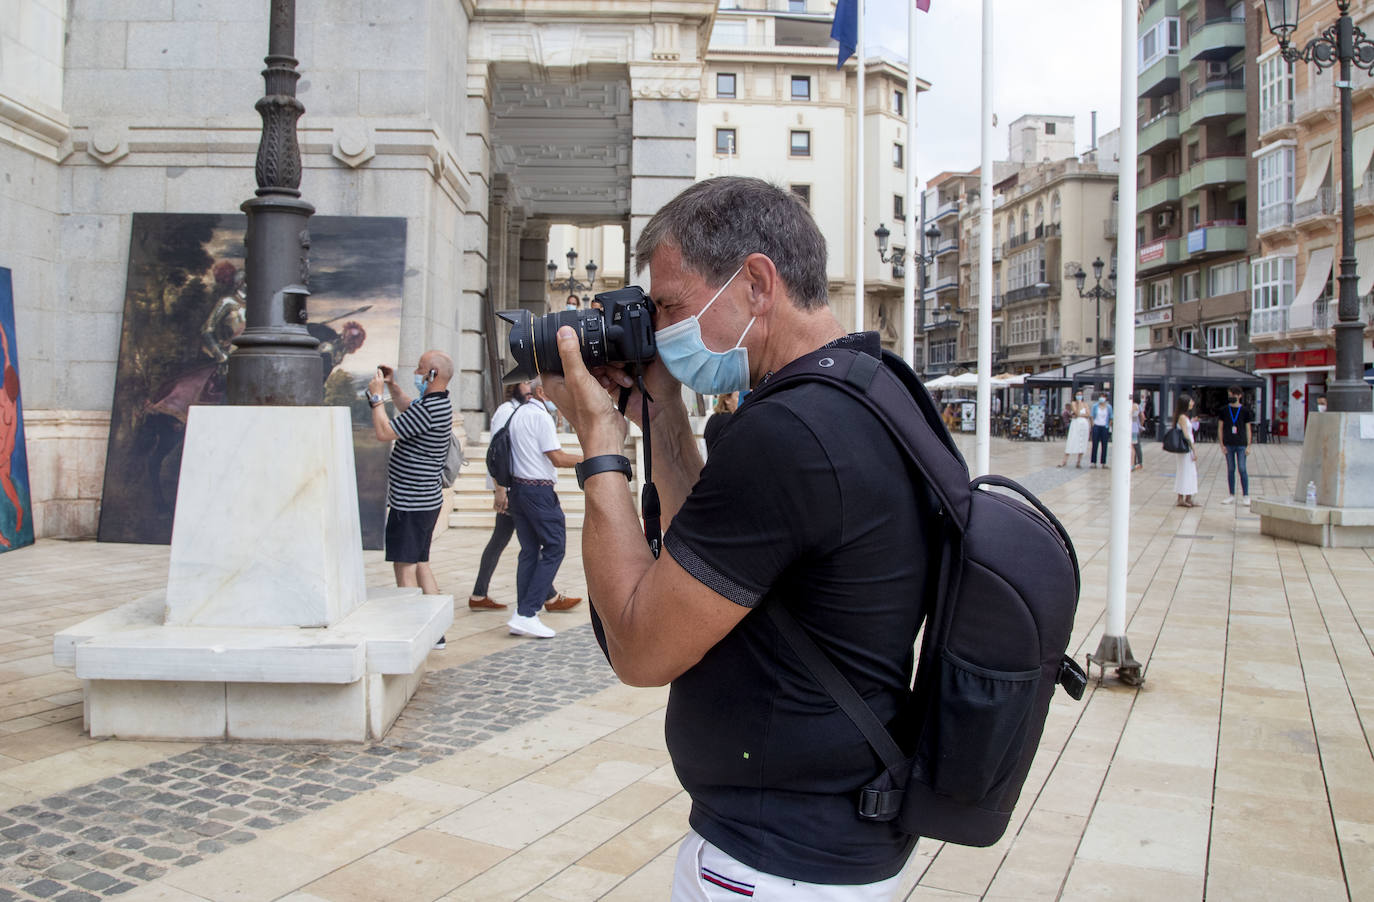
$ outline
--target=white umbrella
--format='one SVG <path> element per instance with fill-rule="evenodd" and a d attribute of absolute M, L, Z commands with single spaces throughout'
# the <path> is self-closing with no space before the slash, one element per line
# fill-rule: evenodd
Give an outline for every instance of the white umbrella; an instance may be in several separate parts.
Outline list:
<path fill-rule="evenodd" d="M 953 378 L 953 387 L 976 387 L 978 384 L 978 377 L 976 373 L 972 372 L 967 372 Z"/>
<path fill-rule="evenodd" d="M 955 387 L 955 382 L 954 378 L 948 375 L 942 375 L 925 383 L 925 387 L 931 391 L 935 391 L 944 390 Z"/>

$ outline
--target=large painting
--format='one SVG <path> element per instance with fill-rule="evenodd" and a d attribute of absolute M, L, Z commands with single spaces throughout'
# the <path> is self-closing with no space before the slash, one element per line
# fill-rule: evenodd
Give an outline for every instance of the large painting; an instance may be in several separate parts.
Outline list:
<path fill-rule="evenodd" d="M 4 380 L 0 385 L 0 553 L 32 544 L 34 540 L 31 499 L 24 434 L 11 273 L 10 269 L 0 268 L 0 376 Z"/>
<path fill-rule="evenodd" d="M 100 541 L 166 544 L 170 539 L 187 412 L 195 404 L 223 404 L 231 341 L 245 326 L 244 215 L 134 214 L 123 321 L 99 528 Z M 387 446 L 375 439 L 363 390 L 379 363 L 397 364 L 406 232 L 404 218 L 311 217 L 309 331 L 320 340 L 325 403 L 351 407 L 364 548 L 382 548 L 385 511 Z"/>

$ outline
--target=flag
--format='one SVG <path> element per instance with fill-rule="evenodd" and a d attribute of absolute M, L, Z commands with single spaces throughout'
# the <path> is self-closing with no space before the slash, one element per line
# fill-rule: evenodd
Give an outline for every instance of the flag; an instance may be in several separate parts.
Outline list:
<path fill-rule="evenodd" d="M 930 0 L 915 0 L 915 6 L 918 11 L 929 12 Z"/>
<path fill-rule="evenodd" d="M 830 35 L 839 45 L 837 69 L 842 68 L 846 60 L 854 55 L 858 40 L 858 0 L 838 0 Z"/>

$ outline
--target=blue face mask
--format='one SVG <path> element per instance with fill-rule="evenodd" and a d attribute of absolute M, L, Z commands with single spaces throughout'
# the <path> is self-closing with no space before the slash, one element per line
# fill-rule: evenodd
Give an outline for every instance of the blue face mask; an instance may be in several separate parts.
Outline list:
<path fill-rule="evenodd" d="M 416 373 L 413 378 L 415 387 L 420 396 L 424 395 L 428 385 L 428 383 L 425 377 Z"/>
<path fill-rule="evenodd" d="M 657 353 L 673 376 L 691 389 L 702 394 L 717 395 L 743 390 L 749 388 L 749 370 L 747 349 L 741 344 L 756 319 L 752 318 L 734 347 L 724 352 L 715 352 L 706 347 L 701 336 L 699 319 L 742 270 L 741 265 L 698 314 L 655 332 Z"/>

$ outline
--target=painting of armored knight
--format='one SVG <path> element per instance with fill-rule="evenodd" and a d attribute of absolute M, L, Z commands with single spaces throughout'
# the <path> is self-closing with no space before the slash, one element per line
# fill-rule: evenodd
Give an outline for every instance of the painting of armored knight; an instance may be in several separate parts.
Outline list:
<path fill-rule="evenodd" d="M 100 541 L 166 543 L 170 540 L 184 434 L 191 406 L 223 403 L 233 340 L 245 329 L 247 294 L 243 236 L 246 221 L 242 215 L 134 214 L 99 532 Z M 326 404 L 347 405 L 351 410 L 364 548 L 381 548 L 385 497 L 386 447 L 372 439 L 370 412 L 362 392 L 378 364 L 397 361 L 405 247 L 404 218 L 314 216 L 310 219 L 311 249 L 307 331 L 319 341 Z"/>

